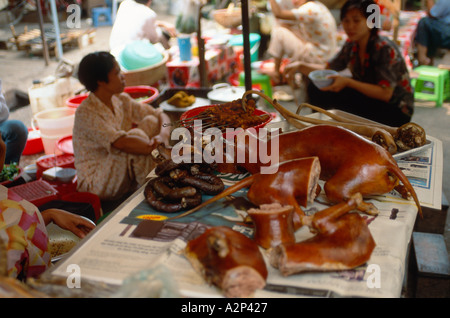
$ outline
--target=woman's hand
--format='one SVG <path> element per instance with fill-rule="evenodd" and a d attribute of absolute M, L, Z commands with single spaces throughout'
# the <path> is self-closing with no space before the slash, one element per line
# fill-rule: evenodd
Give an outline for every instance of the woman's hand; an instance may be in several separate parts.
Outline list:
<path fill-rule="evenodd" d="M 284 75 L 287 80 L 293 76 L 295 76 L 295 73 L 300 73 L 304 75 L 304 76 L 308 76 L 310 72 L 317 70 L 321 70 L 325 69 L 326 64 L 321 64 L 302 62 L 304 61 L 295 61 L 286 65 L 283 72 Z"/>
<path fill-rule="evenodd" d="M 351 79 L 350 78 L 338 75 L 331 75 L 327 77 L 329 78 L 333 78 L 334 80 L 334 82 L 330 85 L 326 87 L 321 88 L 321 90 L 325 91 L 338 92 L 345 88 L 349 85 Z"/>
<path fill-rule="evenodd" d="M 57 209 L 48 209 L 41 212 L 43 218 L 46 225 L 53 222 L 60 227 L 73 233 L 79 237 L 84 238 L 89 232 L 95 228 L 95 225 L 91 223 L 91 222 L 80 216 L 63 210 Z"/>
<path fill-rule="evenodd" d="M 176 37 L 177 35 L 177 31 L 174 25 L 171 24 L 163 21 L 157 21 L 156 23 L 159 27 L 163 28 L 168 32 L 171 37 Z"/>
<path fill-rule="evenodd" d="M 294 77 L 296 73 L 300 72 L 300 69 L 303 64 L 303 62 L 301 61 L 297 61 L 289 63 L 285 66 L 283 71 L 283 75 L 287 82 L 289 82 L 290 79 Z"/>
<path fill-rule="evenodd" d="M 155 143 L 158 144 L 164 144 L 165 148 L 170 147 L 170 141 L 172 129 L 170 126 L 164 126 L 164 123 L 170 123 L 171 121 L 167 114 L 165 113 L 161 110 L 161 111 L 158 115 L 160 123 L 160 131 L 158 135 L 154 136 L 151 140 L 151 144 Z"/>
<path fill-rule="evenodd" d="M 170 147 L 170 133 L 165 130 L 162 130 L 160 133 L 152 138 L 151 137 L 150 144 L 151 146 L 155 146 L 159 144 L 163 144 L 166 148 L 169 147 Z"/>
<path fill-rule="evenodd" d="M 331 75 L 330 78 L 335 78 L 334 82 L 330 85 L 320 89 L 324 91 L 338 92 L 347 87 L 355 90 L 371 98 L 381 100 L 387 103 L 391 98 L 393 94 L 394 89 L 391 87 L 384 87 L 374 84 L 362 82 L 349 77 L 337 75 Z"/>

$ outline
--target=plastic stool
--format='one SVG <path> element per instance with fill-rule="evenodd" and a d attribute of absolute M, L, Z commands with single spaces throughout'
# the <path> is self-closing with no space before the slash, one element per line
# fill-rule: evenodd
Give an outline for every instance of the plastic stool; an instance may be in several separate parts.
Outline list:
<path fill-rule="evenodd" d="M 269 76 L 265 74 L 262 74 L 256 71 L 252 71 L 251 74 L 252 84 L 258 84 L 260 85 L 262 90 L 268 97 L 272 98 L 272 88 L 271 81 Z M 245 74 L 246 73 L 242 72 L 239 75 L 239 82 L 240 86 L 244 86 L 245 84 Z"/>
<path fill-rule="evenodd" d="M 27 183 L 10 188 L 9 191 L 14 194 L 30 202 L 38 207 L 48 202 L 55 200 L 59 198 L 59 194 L 57 190 L 53 188 L 50 184 L 45 181 L 41 180 L 36 180 Z"/>
<path fill-rule="evenodd" d="M 111 9 L 107 7 L 97 7 L 91 9 L 93 23 L 94 27 L 103 26 L 108 26 L 112 25 L 112 22 Z M 100 21 L 100 20 L 101 15 L 102 16 L 104 17 L 104 21 Z"/>
<path fill-rule="evenodd" d="M 414 98 L 436 102 L 436 107 L 442 107 L 443 102 L 450 96 L 450 74 L 448 70 L 442 69 L 436 67 L 421 65 L 413 70 L 419 74 L 417 78 L 411 80 L 412 85 L 415 91 L 414 94 Z M 429 87 L 427 83 L 432 83 L 433 88 Z"/>

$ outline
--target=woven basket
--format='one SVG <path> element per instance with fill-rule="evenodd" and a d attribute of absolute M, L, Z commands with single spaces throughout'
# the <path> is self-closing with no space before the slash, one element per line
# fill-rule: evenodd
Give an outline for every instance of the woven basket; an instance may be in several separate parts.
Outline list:
<path fill-rule="evenodd" d="M 156 83 L 160 80 L 167 76 L 167 71 L 166 64 L 168 60 L 169 56 L 167 52 L 163 52 L 164 58 L 158 63 L 148 67 L 143 68 L 130 71 L 122 71 L 125 78 L 126 86 L 152 85 Z"/>
<path fill-rule="evenodd" d="M 235 28 L 242 24 L 242 16 L 241 9 L 239 8 L 234 8 L 233 10 L 223 9 L 215 10 L 213 13 L 213 17 L 216 22 L 222 26 L 226 28 Z"/>

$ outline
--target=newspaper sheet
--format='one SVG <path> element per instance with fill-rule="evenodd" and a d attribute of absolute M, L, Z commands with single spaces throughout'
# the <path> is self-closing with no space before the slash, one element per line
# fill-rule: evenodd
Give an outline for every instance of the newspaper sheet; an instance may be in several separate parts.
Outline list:
<path fill-rule="evenodd" d="M 171 272 L 170 278 L 177 286 L 182 296 L 193 297 L 222 297 L 221 291 L 215 287 L 207 285 L 201 275 L 195 271 L 183 254 L 183 250 L 187 242 L 210 226 L 225 225 L 251 237 L 254 229 L 243 218 L 249 205 L 244 189 L 189 216 L 169 221 L 162 222 L 168 216 L 152 209 L 146 202 L 142 187 L 134 196 L 116 210 L 74 250 L 52 270 L 51 275 L 69 277 L 69 265 L 74 264 L 79 266 L 82 280 L 94 281 L 120 286 L 126 278 L 137 273 L 162 265 Z M 417 208 L 413 201 L 404 200 L 396 193 L 390 193 L 385 195 L 368 198 L 381 212 L 377 217 L 364 215 L 367 219 L 372 234 L 376 243 L 376 247 L 370 259 L 365 265 L 351 270 L 325 273 L 306 273 L 284 277 L 269 264 L 267 256 L 270 251 L 261 249 L 266 261 L 269 274 L 265 288 L 256 292 L 255 297 L 400 297 L 405 271 L 405 264 L 408 247 L 417 213 Z M 327 208 L 326 197 L 322 193 L 315 202 L 305 209 L 306 214 Z M 246 175 L 220 175 L 227 186 L 241 179 Z M 297 242 L 312 236 L 308 228 L 303 227 L 296 232 Z M 204 201 L 210 197 L 204 196 Z"/>
<path fill-rule="evenodd" d="M 421 205 L 439 210 L 442 208 L 442 187 L 443 165 L 443 156 L 442 141 L 439 140 L 431 136 L 427 136 L 427 143 L 422 147 L 394 155 L 398 165 L 413 186 L 419 198 Z"/>

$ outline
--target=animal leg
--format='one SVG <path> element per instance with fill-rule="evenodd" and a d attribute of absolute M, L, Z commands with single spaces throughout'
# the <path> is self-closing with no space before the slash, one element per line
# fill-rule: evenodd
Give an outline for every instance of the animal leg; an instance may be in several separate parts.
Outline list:
<path fill-rule="evenodd" d="M 352 178 L 351 177 L 349 181 L 349 177 L 347 174 L 342 176 L 338 173 L 326 182 L 324 186 L 324 190 L 328 199 L 333 203 L 337 203 L 350 200 L 353 195 L 357 193 L 361 193 L 361 195 L 364 195 L 364 189 L 360 187 L 360 180 Z M 372 203 L 362 201 L 362 202 L 358 204 L 357 209 L 362 212 L 371 215 L 378 215 L 379 211 Z"/>
<path fill-rule="evenodd" d="M 305 225 L 308 225 L 312 231 L 316 231 L 320 233 L 330 233 L 336 231 L 336 223 L 335 221 L 345 214 L 354 209 L 358 208 L 363 202 L 362 197 L 360 193 L 357 193 L 348 200 L 335 205 L 331 207 L 318 212 L 311 216 L 305 216 Z"/>

